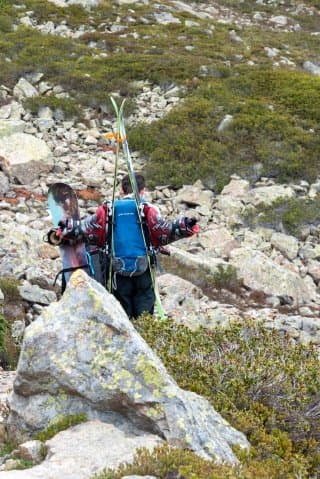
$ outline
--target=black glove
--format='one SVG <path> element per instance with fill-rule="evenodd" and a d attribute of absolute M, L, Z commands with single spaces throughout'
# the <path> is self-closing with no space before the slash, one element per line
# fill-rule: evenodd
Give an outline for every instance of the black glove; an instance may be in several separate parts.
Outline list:
<path fill-rule="evenodd" d="M 184 221 L 187 229 L 193 230 L 192 229 L 195 224 L 196 226 L 197 220 L 197 219 L 193 217 L 192 218 L 186 217 L 185 216 Z"/>
<path fill-rule="evenodd" d="M 184 219 L 186 227 L 187 232 L 189 236 L 191 236 L 200 232 L 200 228 L 198 224 L 197 223 L 198 220 L 194 217 L 190 218 L 189 217 L 185 217 Z"/>
<path fill-rule="evenodd" d="M 194 234 L 199 233 L 200 229 L 198 225 L 197 224 L 197 219 L 193 217 L 192 218 L 186 217 L 184 217 L 173 223 L 173 230 L 176 236 L 183 236 L 181 237 L 191 236 Z"/>
<path fill-rule="evenodd" d="M 81 221 L 70 218 L 65 221 L 60 221 L 58 225 L 61 232 L 61 236 L 65 239 L 75 239 L 79 238 L 85 234 L 86 234 L 86 232 L 82 227 Z"/>

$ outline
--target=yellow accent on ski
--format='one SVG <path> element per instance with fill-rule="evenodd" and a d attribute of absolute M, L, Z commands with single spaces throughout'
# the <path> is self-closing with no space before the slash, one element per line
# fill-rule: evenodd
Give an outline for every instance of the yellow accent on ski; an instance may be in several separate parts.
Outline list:
<path fill-rule="evenodd" d="M 120 133 L 110 132 L 105 134 L 102 136 L 106 139 L 113 139 L 119 143 L 123 143 L 126 139 L 126 137 L 121 137 Z"/>

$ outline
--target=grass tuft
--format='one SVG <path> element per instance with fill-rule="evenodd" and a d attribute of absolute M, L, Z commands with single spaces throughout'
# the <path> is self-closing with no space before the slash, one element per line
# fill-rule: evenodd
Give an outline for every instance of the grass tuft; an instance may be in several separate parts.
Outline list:
<path fill-rule="evenodd" d="M 49 425 L 47 429 L 36 434 L 35 439 L 45 442 L 53 437 L 58 433 L 71 427 L 81 423 L 87 421 L 87 417 L 83 414 L 77 414 L 75 415 L 70 415 L 58 418 Z"/>

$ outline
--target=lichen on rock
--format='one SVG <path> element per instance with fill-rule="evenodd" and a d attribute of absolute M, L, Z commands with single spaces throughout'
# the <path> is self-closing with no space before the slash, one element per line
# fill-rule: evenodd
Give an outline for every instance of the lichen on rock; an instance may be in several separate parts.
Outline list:
<path fill-rule="evenodd" d="M 12 435 L 20 428 L 27 436 L 46 427 L 58 415 L 85 414 L 90 419 L 97 418 L 104 420 L 114 413 L 125 417 L 136 426 L 159 435 L 171 444 L 189 448 L 204 457 L 235 464 L 238 460 L 230 447 L 235 444 L 245 448 L 249 446 L 245 436 L 231 427 L 213 408 L 208 401 L 194 393 L 181 390 L 167 372 L 163 364 L 137 332 L 116 299 L 101 286 L 79 269 L 73 274 L 61 301 L 51 304 L 39 318 L 27 328 L 17 372 L 11 403 L 11 415 L 9 419 L 9 428 Z"/>

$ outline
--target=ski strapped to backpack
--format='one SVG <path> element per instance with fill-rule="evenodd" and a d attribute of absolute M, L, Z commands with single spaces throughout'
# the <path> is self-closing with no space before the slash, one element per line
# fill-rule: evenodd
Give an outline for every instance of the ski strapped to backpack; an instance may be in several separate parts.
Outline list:
<path fill-rule="evenodd" d="M 126 134 L 125 126 L 123 116 L 123 112 L 125 101 L 124 99 L 119 108 L 114 98 L 110 97 L 117 119 L 117 132 L 105 135 L 106 138 L 113 138 L 117 144 L 116 153 L 114 183 L 112 207 L 111 244 L 111 255 L 109 283 L 109 292 L 112 288 L 111 271 L 113 267 L 117 270 L 117 266 L 124 274 L 127 270 L 128 275 L 141 274 L 149 267 L 153 290 L 155 295 L 156 305 L 159 316 L 163 321 L 166 318 L 161 303 L 155 280 L 154 269 L 151 267 L 154 260 L 154 255 L 151 251 L 151 244 L 147 230 L 144 226 L 143 209 L 143 203 L 140 197 Z M 135 246 L 137 255 L 134 261 L 130 263 L 130 258 L 124 257 L 126 259 L 117 265 L 118 251 L 115 250 L 115 237 L 122 227 L 121 217 L 118 210 L 120 202 L 115 202 L 115 188 L 116 176 L 118 165 L 120 145 L 122 145 L 123 152 L 125 157 L 131 186 L 133 192 L 134 198 L 129 206 L 128 200 L 121 200 L 121 208 L 128 209 L 127 213 L 131 215 L 132 225 L 134 221 L 136 226 L 134 226 L 136 242 Z M 127 225 L 126 230 L 126 235 L 128 238 L 129 229 Z M 125 251 L 128 247 L 128 242 L 123 246 Z M 137 235 L 137 228 L 141 231 Z M 119 224 L 115 224 L 115 218 Z M 145 265 L 142 263 L 146 261 Z"/>
<path fill-rule="evenodd" d="M 111 136 L 115 138 L 116 142 L 116 151 L 114 171 L 113 187 L 112 200 L 111 223 L 111 227 L 109 231 L 109 257 L 110 259 L 109 264 L 109 268 L 107 284 L 107 288 L 110 293 L 112 293 L 112 278 L 113 268 L 114 246 L 114 230 L 113 226 L 114 216 L 115 196 L 117 178 L 120 150 L 120 143 L 121 141 L 119 136 L 120 134 L 119 119 L 122 114 L 123 109 L 125 101 L 122 102 L 119 109 L 114 99 L 111 96 L 111 101 L 116 112 L 117 116 L 117 131 L 116 136 L 111 132 Z M 110 134 L 105 135 L 110 138 Z"/>

